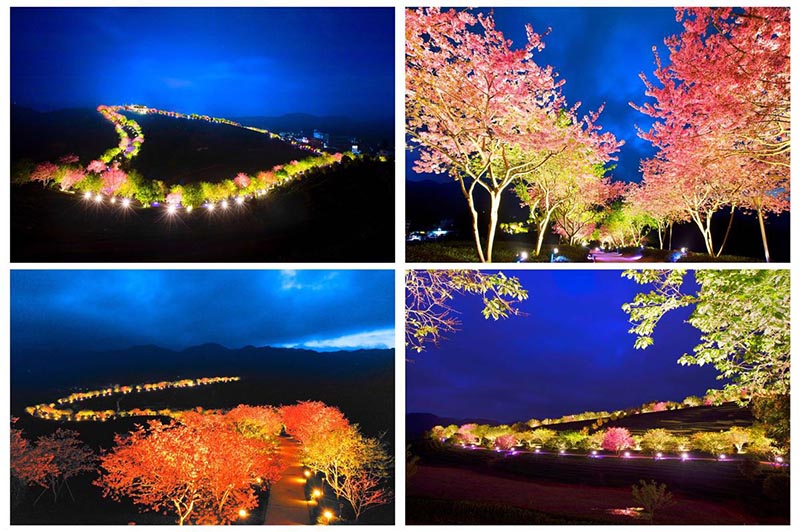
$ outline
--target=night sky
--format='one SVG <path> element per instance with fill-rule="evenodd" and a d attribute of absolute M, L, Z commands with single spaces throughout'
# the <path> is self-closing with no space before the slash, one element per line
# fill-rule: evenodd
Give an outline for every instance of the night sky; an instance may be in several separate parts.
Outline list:
<path fill-rule="evenodd" d="M 514 271 L 504 272 L 510 276 L 518 276 L 530 297 L 518 307 L 527 315 L 498 321 L 484 320 L 480 313 L 482 306 L 479 296 L 458 296 L 452 301 L 462 322 L 461 330 L 436 347 L 411 355 L 412 361 L 407 364 L 407 412 L 424 412 L 464 419 L 482 418 L 505 422 L 558 416 L 590 410 L 611 410 L 637 406 L 654 400 L 680 400 L 689 395 L 703 395 L 707 389 L 721 387 L 713 367 L 678 366 L 677 359 L 698 344 L 699 332 L 686 323 L 690 308 L 668 314 L 656 330 L 653 346 L 643 351 L 633 349 L 635 337 L 626 331 L 631 327 L 621 307 L 644 287 L 621 277 L 621 271 Z M 687 282 L 687 290 L 694 282 Z"/>
<path fill-rule="evenodd" d="M 30 351 L 60 349 L 63 345 L 75 350 L 103 351 L 150 344 L 172 349 L 180 349 L 211 342 L 235 349 L 248 345 L 302 347 L 320 351 L 394 347 L 394 295 L 392 271 L 295 271 L 289 270 L 277 271 L 156 271 L 57 271 L 11 271 L 11 331 L 12 353 L 19 357 Z"/>
<path fill-rule="evenodd" d="M 647 131 L 651 123 L 650 119 L 629 106 L 630 101 L 640 104 L 646 101 L 644 85 L 638 76 L 642 71 L 651 79 L 655 66 L 652 47 L 657 45 L 659 54 L 665 60 L 669 55 L 663 43 L 665 37 L 682 32 L 682 27 L 675 19 L 675 11 L 671 8 L 494 8 L 494 16 L 497 27 L 511 40 L 515 49 L 525 42 L 525 24 L 530 23 L 535 31 L 540 34 L 551 28 L 551 33 L 544 38 L 545 48 L 542 52 L 535 52 L 533 58 L 537 63 L 551 65 L 565 83 L 561 88 L 570 106 L 581 101 L 580 115 L 596 110 L 605 102 L 605 108 L 598 123 L 626 142 L 618 154 L 617 167 L 612 174 L 616 180 L 639 181 L 641 177 L 638 171 L 640 159 L 651 156 L 654 152 L 649 142 L 637 138 L 635 124 Z M 407 175 L 411 180 L 430 179 L 431 175 L 416 174 L 411 168 L 412 154 L 407 159 Z"/>
<path fill-rule="evenodd" d="M 394 10 L 390 8 L 71 8 L 13 8 L 11 15 L 11 102 L 44 111 L 63 108 L 138 103 L 168 110 L 225 117 L 274 116 L 298 112 L 319 115 L 346 115 L 352 118 L 386 120 L 394 115 Z"/>

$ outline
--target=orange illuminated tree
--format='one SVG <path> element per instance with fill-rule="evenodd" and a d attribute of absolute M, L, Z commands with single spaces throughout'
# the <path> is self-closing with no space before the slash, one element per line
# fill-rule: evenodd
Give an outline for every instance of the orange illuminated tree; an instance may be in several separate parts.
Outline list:
<path fill-rule="evenodd" d="M 249 511 L 258 505 L 257 492 L 280 478 L 282 467 L 274 453 L 275 445 L 262 438 L 243 436 L 229 417 L 218 414 L 202 414 L 196 413 L 167 424 L 157 421 L 150 421 L 147 428 L 140 426 L 126 436 L 116 436 L 116 446 L 101 458 L 101 476 L 96 482 L 103 490 L 103 495 L 118 500 L 127 496 L 137 504 L 152 510 L 174 513 L 178 524 L 227 524 L 237 520 L 241 510 Z"/>

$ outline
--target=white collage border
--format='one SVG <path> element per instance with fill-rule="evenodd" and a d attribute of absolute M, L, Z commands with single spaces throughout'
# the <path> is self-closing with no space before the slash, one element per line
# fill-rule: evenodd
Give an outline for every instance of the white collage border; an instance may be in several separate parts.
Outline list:
<path fill-rule="evenodd" d="M 159 1 L 145 0 L 136 1 L 112 0 L 99 1 L 75 0 L 68 2 L 69 7 L 381 7 L 395 8 L 395 233 L 395 257 L 393 262 L 383 263 L 147 263 L 10 263 L 10 201 L 6 187 L 0 189 L 0 236 L 3 272 L 0 290 L 3 302 L 0 311 L 2 347 L 0 411 L 10 413 L 10 271 L 26 269 L 40 270 L 51 269 L 75 270 L 80 269 L 114 270 L 133 269 L 217 270 L 294 269 L 318 270 L 322 269 L 395 270 L 395 449 L 396 453 L 395 526 L 405 528 L 405 387 L 404 312 L 404 273 L 406 269 L 438 269 L 471 268 L 514 270 L 606 270 L 621 271 L 628 268 L 619 265 L 562 263 L 556 268 L 546 263 L 494 263 L 488 266 L 469 263 L 406 263 L 405 258 L 405 199 L 404 68 L 404 8 L 421 6 L 538 7 L 670 7 L 678 5 L 752 5 L 791 6 L 789 1 L 730 1 L 716 2 L 689 0 L 668 2 L 644 0 L 636 2 L 610 1 L 591 1 L 487 0 L 474 3 L 445 1 L 440 2 L 397 0 L 308 1 L 240 0 L 227 5 L 220 0 Z M 5 187 L 10 183 L 10 127 L 9 123 L 10 85 L 10 6 L 65 6 L 57 0 L 35 1 L 19 1 L 9 0 L 0 12 L 0 27 L 3 31 L 1 63 L 3 76 L 0 110 L 0 173 Z M 764 264 L 699 263 L 688 265 L 642 264 L 640 268 L 735 269 L 745 268 L 774 269 L 791 268 L 792 286 L 796 285 L 800 277 L 792 262 Z M 0 477 L 0 493 L 6 499 L 0 503 L 0 529 L 10 528 L 9 476 L 3 473 Z M 0 469 L 8 472 L 9 448 L 9 423 L 2 422 L 0 432 Z M 791 250 L 798 250 L 798 223 L 795 216 L 791 221 Z M 435 530 L 486 530 L 486 527 L 443 526 Z M 797 509 L 796 482 L 792 481 L 792 508 Z M 798 37 L 791 44 L 792 56 L 797 57 Z M 27 530 L 46 530 L 54 527 L 34 526 Z M 796 176 L 797 160 L 792 162 L 791 174 Z M 524 530 L 523 526 L 509 526 L 503 530 Z M 798 304 L 792 302 L 792 314 L 797 315 Z M 290 530 L 296 527 L 276 526 L 281 530 Z M 794 127 L 798 120 L 796 114 L 791 120 Z M 796 99 L 796 90 L 792 89 L 792 100 Z M 793 400 L 792 409 L 799 405 Z M 797 70 L 793 59 L 792 70 Z M 376 525 L 365 529 L 378 529 Z M 794 425 L 791 433 L 796 436 Z"/>

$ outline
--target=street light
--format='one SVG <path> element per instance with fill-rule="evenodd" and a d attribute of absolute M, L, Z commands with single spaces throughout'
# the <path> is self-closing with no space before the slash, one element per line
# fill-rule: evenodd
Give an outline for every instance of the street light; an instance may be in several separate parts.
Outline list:
<path fill-rule="evenodd" d="M 240 509 L 238 512 L 239 517 L 242 519 L 244 519 L 248 517 L 248 512 L 244 509 Z"/>

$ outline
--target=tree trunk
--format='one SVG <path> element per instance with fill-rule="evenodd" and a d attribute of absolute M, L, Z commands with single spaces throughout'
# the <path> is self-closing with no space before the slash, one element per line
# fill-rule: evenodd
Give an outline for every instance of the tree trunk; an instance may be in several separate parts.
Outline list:
<path fill-rule="evenodd" d="M 472 218 L 472 227 L 474 239 L 479 260 L 481 263 L 487 262 L 484 256 L 482 245 L 479 232 L 478 213 L 475 208 L 474 201 L 472 194 L 472 189 L 466 196 L 468 204 Z"/>
<path fill-rule="evenodd" d="M 540 254 L 543 243 L 543 239 L 548 225 L 550 220 L 551 214 L 549 210 L 547 215 L 541 222 L 537 224 L 538 230 L 536 250 L 537 257 Z"/>
<path fill-rule="evenodd" d="M 757 211 L 760 230 L 761 234 L 765 257 L 766 262 L 769 263 L 770 261 L 770 257 L 767 240 L 763 215 L 763 211 L 760 206 Z"/>
<path fill-rule="evenodd" d="M 657 231 L 659 243 L 659 249 L 662 250 L 664 249 L 663 242 L 662 228 L 660 225 L 657 227 Z"/>
<path fill-rule="evenodd" d="M 731 230 L 734 217 L 735 210 L 735 206 L 732 206 L 728 224 L 724 238 L 722 243 L 716 255 L 718 257 L 720 256 L 729 236 Z"/>
<path fill-rule="evenodd" d="M 670 250 L 673 249 L 672 246 L 672 240 L 674 223 L 672 222 L 670 222 L 668 227 L 669 231 L 669 248 Z"/>
<path fill-rule="evenodd" d="M 486 258 L 485 262 L 492 262 L 493 247 L 497 223 L 502 191 L 498 192 L 491 191 L 490 194 L 490 221 L 487 236 L 487 249 L 485 258 Z"/>

